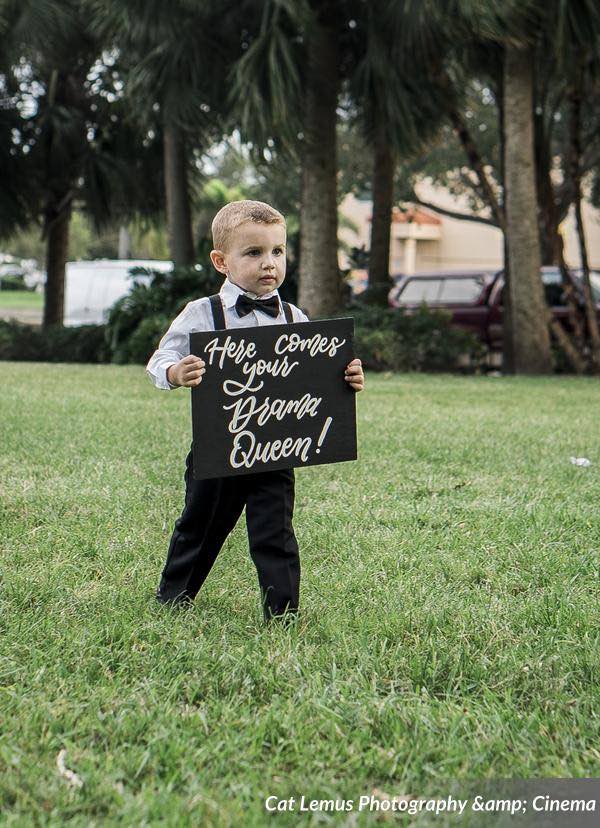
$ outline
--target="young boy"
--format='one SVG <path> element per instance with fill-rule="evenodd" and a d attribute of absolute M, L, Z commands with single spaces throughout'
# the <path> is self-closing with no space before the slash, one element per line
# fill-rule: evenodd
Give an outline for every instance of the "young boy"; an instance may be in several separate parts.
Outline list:
<path fill-rule="evenodd" d="M 287 469 L 205 480 L 194 480 L 192 472 L 192 453 L 191 449 L 186 460 L 184 509 L 175 524 L 157 596 L 159 602 L 172 605 L 192 602 L 207 576 L 225 540 L 236 524 L 245 506 L 250 553 L 257 570 L 265 619 L 297 612 L 299 600 L 300 563 L 297 544 L 292 524 L 294 501 L 294 470 Z M 286 225 L 284 216 L 264 202 L 246 200 L 229 203 L 218 212 L 212 223 L 213 249 L 210 255 L 214 267 L 227 278 L 218 296 L 191 301 L 173 322 L 145 369 L 158 389 L 198 386 L 206 369 L 202 359 L 189 353 L 189 332 L 309 321 L 299 308 L 279 300 L 278 289 L 286 276 Z M 353 359 L 345 369 L 345 379 L 355 391 L 363 390 L 364 380 L 360 359 Z"/>

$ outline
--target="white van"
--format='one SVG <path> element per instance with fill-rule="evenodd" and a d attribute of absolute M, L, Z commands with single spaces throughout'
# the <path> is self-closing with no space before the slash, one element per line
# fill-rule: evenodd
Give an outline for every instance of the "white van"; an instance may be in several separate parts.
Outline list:
<path fill-rule="evenodd" d="M 173 265 L 171 261 L 149 260 L 97 260 L 70 262 L 66 266 L 64 320 L 64 326 L 75 326 L 87 324 L 101 324 L 107 321 L 108 311 L 117 300 L 130 292 L 134 279 L 149 283 L 152 275 L 130 274 L 132 268 L 143 268 L 165 272 L 171 271 Z"/>

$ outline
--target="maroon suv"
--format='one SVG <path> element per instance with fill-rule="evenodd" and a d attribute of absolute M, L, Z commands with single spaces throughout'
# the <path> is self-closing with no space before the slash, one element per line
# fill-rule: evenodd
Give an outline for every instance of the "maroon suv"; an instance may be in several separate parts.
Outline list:
<path fill-rule="evenodd" d="M 433 309 L 442 309 L 451 312 L 453 324 L 474 333 L 493 350 L 502 350 L 502 301 L 504 285 L 503 271 L 473 270 L 431 272 L 395 277 L 397 282 L 389 295 L 389 305 L 415 312 L 423 303 Z M 568 327 L 568 311 L 563 291 L 561 274 L 557 267 L 544 267 L 540 270 L 547 301 L 551 307 L 553 314 Z M 592 287 L 600 321 L 600 271 L 591 271 Z M 581 283 L 581 272 L 573 269 L 575 280 Z"/>

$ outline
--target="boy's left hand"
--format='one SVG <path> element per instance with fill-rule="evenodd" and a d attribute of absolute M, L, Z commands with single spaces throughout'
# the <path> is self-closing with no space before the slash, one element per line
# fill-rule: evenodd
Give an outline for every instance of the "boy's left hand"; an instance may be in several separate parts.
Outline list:
<path fill-rule="evenodd" d="M 345 379 L 355 391 L 362 391 L 364 387 L 364 377 L 361 360 L 355 357 L 348 365 L 345 370 Z"/>

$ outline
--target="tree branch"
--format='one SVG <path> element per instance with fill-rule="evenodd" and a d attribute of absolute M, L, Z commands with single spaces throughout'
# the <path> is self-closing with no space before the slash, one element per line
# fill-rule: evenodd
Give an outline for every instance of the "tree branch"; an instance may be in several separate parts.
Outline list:
<path fill-rule="evenodd" d="M 413 192 L 410 201 L 445 216 L 456 219 L 481 223 L 495 227 L 499 227 L 498 223 L 492 219 L 487 218 L 464 213 L 439 206 L 427 201 L 421 199 Z"/>
<path fill-rule="evenodd" d="M 470 132 L 462 115 L 457 108 L 452 107 L 449 111 L 450 121 L 464 149 L 472 169 L 478 180 L 480 190 L 484 199 L 490 207 L 497 226 L 505 230 L 505 218 L 504 211 L 499 203 L 490 180 L 485 170 L 485 166 Z"/>
<path fill-rule="evenodd" d="M 492 220 L 485 220 L 465 215 L 459 216 L 466 220 L 481 221 L 498 227 L 505 231 L 506 225 L 506 219 L 503 206 L 499 201 L 492 182 L 486 171 L 484 162 L 457 102 L 456 88 L 450 76 L 446 70 L 442 70 L 437 75 L 437 80 L 447 92 L 447 101 L 446 112 L 453 129 L 465 153 L 472 172 L 477 180 L 477 184 L 472 184 L 484 201 L 489 207 L 492 215 Z M 444 210 L 437 210 L 443 214 Z"/>

